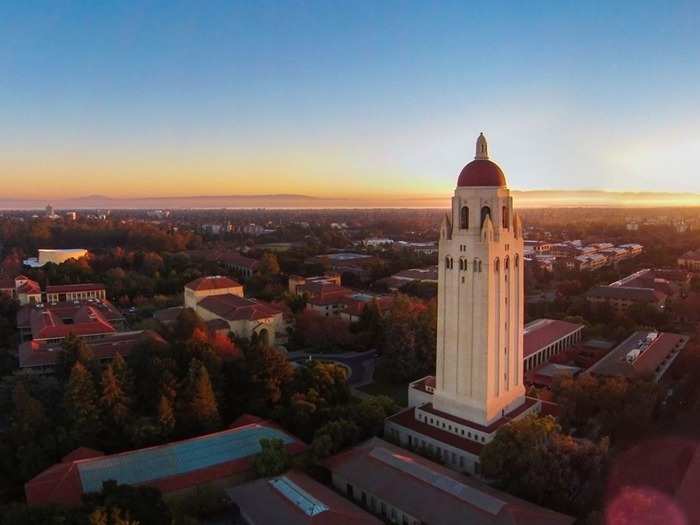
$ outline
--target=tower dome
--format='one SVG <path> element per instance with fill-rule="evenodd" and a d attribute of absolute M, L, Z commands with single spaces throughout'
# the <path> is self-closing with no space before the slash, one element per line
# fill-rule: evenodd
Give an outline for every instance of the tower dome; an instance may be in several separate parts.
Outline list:
<path fill-rule="evenodd" d="M 486 139 L 481 132 L 476 142 L 476 152 L 475 159 L 466 165 L 462 170 L 459 176 L 457 185 L 460 187 L 472 187 L 485 186 L 506 187 L 506 179 L 504 174 L 500 167 L 489 159 L 488 154 L 488 147 Z"/>

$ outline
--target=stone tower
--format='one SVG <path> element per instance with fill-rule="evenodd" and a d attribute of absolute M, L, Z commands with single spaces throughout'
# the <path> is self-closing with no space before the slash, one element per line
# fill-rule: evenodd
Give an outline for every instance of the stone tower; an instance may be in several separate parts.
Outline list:
<path fill-rule="evenodd" d="M 433 402 L 435 409 L 465 420 L 487 426 L 525 403 L 523 376 L 524 267 L 522 230 L 519 218 L 513 211 L 512 198 L 506 185 L 506 179 L 500 167 L 489 159 L 487 142 L 482 132 L 477 140 L 475 160 L 466 165 L 460 174 L 453 198 L 451 214 L 446 215 L 441 226 L 439 246 L 438 324 L 436 378 Z"/>

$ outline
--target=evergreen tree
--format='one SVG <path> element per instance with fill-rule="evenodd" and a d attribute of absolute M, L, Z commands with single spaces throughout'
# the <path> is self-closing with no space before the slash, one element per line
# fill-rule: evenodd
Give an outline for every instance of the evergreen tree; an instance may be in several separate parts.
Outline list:
<path fill-rule="evenodd" d="M 134 384 L 132 375 L 127 363 L 120 353 L 117 353 L 113 359 L 111 365 L 113 372 L 120 384 L 125 395 L 130 399 L 132 399 L 134 388 Z"/>
<path fill-rule="evenodd" d="M 208 431 L 213 430 L 219 426 L 220 422 L 218 407 L 207 369 L 200 361 L 193 359 L 189 368 L 185 413 L 186 419 L 195 430 Z"/>
<path fill-rule="evenodd" d="M 130 400 L 127 398 L 120 380 L 114 372 L 112 365 L 108 365 L 104 370 L 101 379 L 101 384 L 102 394 L 100 398 L 100 404 L 108 420 L 116 426 L 120 426 L 125 423 L 129 415 L 129 411 Z"/>
<path fill-rule="evenodd" d="M 22 381 L 18 381 L 15 386 L 13 394 L 13 398 L 15 409 L 11 430 L 13 438 L 17 444 L 24 444 L 34 439 L 46 429 L 48 422 L 42 403 L 38 400 L 33 398 Z"/>
<path fill-rule="evenodd" d="M 248 379 L 250 386 L 249 391 L 250 407 L 252 411 L 261 414 L 267 413 L 271 407 L 280 401 L 284 388 L 292 379 L 294 375 L 294 370 L 284 355 L 274 348 L 265 346 L 250 347 L 246 352 L 246 359 Z"/>
<path fill-rule="evenodd" d="M 164 436 L 169 436 L 175 427 L 176 420 L 172 402 L 169 398 L 162 394 L 158 406 L 158 423 Z"/>
<path fill-rule="evenodd" d="M 100 428 L 100 418 L 97 391 L 92 376 L 79 361 L 72 368 L 64 396 L 64 405 L 68 424 L 71 434 L 77 445 L 82 446 L 92 445 Z"/>
<path fill-rule="evenodd" d="M 84 367 L 88 367 L 94 356 L 92 351 L 83 339 L 78 337 L 71 332 L 62 342 L 62 351 L 58 357 L 57 373 L 59 377 L 66 378 L 68 377 L 76 363 L 81 363 Z"/>

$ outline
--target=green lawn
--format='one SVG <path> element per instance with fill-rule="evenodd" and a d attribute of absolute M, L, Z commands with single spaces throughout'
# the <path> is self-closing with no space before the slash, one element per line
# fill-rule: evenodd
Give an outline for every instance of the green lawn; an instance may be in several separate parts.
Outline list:
<path fill-rule="evenodd" d="M 361 391 L 371 395 L 384 395 L 393 398 L 400 406 L 404 407 L 408 406 L 408 383 L 398 384 L 376 382 L 357 388 Z"/>

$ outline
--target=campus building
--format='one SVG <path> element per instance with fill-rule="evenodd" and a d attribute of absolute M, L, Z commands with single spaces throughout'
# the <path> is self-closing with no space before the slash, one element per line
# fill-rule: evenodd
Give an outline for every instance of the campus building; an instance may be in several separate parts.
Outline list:
<path fill-rule="evenodd" d="M 331 471 L 332 483 L 336 490 L 369 511 L 380 517 L 384 522 L 405 525 L 461 525 L 468 524 L 491 525 L 564 525 L 574 523 L 572 518 L 543 508 L 494 489 L 474 479 L 457 473 L 447 468 L 378 438 L 373 438 L 353 448 L 335 455 L 326 461 L 326 467 Z"/>
<path fill-rule="evenodd" d="M 238 337 L 250 339 L 257 336 L 264 344 L 273 346 L 277 343 L 281 342 L 287 337 L 287 327 L 283 310 L 269 303 L 256 299 L 251 299 L 243 297 L 243 288 L 239 283 L 226 277 L 218 276 L 210 276 L 197 279 L 185 285 L 185 308 L 191 308 L 209 325 L 223 325 L 215 328 L 226 333 L 230 332 Z"/>
<path fill-rule="evenodd" d="M 242 525 L 267 525 L 274 524 L 297 525 L 318 525 L 322 524 L 343 525 L 382 525 L 382 521 L 340 495 L 335 491 L 321 484 L 300 471 L 295 470 L 273 478 L 260 479 L 228 489 L 226 493 L 237 509 L 234 520 Z"/>
<path fill-rule="evenodd" d="M 242 416 L 230 429 L 167 444 L 108 455 L 92 449 L 80 448 L 63 458 L 61 462 L 43 471 L 25 484 L 25 493 L 28 505 L 79 505 L 84 493 L 100 491 L 105 481 L 113 480 L 120 484 L 155 486 L 165 494 L 180 493 L 197 486 L 212 484 L 227 486 L 248 479 L 254 457 L 261 451 L 260 439 L 280 439 L 292 455 L 305 449 L 304 444 L 272 423 L 250 416 Z"/>
<path fill-rule="evenodd" d="M 460 174 L 452 201 L 452 211 L 441 223 L 439 245 L 437 353 L 435 381 L 419 395 L 423 403 L 386 419 L 385 434 L 407 448 L 426 447 L 439 455 L 447 466 L 455 470 L 480 474 L 479 454 L 484 445 L 493 439 L 498 429 L 512 420 L 540 410 L 539 400 L 526 397 L 524 381 L 524 330 L 523 243 L 521 222 L 514 210 L 504 174 L 498 165 L 489 160 L 486 140 L 482 133 L 477 140 L 475 160 L 466 165 Z"/>

